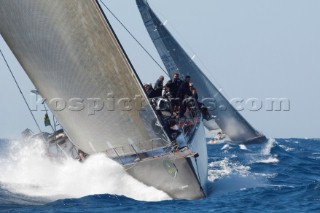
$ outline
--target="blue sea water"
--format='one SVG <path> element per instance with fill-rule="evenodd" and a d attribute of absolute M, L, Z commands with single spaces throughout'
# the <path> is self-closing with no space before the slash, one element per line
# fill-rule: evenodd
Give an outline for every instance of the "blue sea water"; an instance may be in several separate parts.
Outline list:
<path fill-rule="evenodd" d="M 104 174 L 88 185 L 88 178 L 98 174 L 92 167 L 96 168 L 98 173 L 106 165 L 100 163 L 99 159 L 92 161 L 92 165 L 77 168 L 78 165 L 68 162 L 60 162 L 60 164 L 53 164 L 43 159 L 36 153 L 40 150 L 38 146 L 25 147 L 5 140 L 0 141 L 0 212 L 174 212 L 244 212 L 248 213 L 255 212 L 320 212 L 320 139 L 270 139 L 265 145 L 228 145 L 224 144 L 208 145 L 209 164 L 208 185 L 209 193 L 206 199 L 190 201 L 178 200 L 169 200 L 162 194 L 154 191 L 145 186 L 135 187 L 131 179 L 118 180 L 124 175 L 117 166 L 107 161 L 106 166 L 110 166 L 109 173 Z M 111 183 L 105 189 L 100 185 L 101 179 Z"/>

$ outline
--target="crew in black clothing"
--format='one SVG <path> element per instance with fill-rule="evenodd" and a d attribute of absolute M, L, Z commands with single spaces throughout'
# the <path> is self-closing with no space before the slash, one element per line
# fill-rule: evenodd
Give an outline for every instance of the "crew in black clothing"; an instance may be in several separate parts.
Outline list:
<path fill-rule="evenodd" d="M 166 89 L 164 97 L 170 98 L 171 106 L 171 112 L 173 115 L 173 112 L 177 111 L 177 110 L 179 106 L 179 100 L 177 100 L 177 93 L 182 83 L 181 79 L 179 77 L 179 73 L 174 73 L 173 78 L 173 79 L 168 81 L 165 86 L 165 90 Z"/>
<path fill-rule="evenodd" d="M 212 117 L 211 116 L 209 112 L 207 107 L 202 103 L 198 101 L 198 94 L 196 88 L 192 85 L 194 84 L 190 83 L 190 89 L 192 94 L 192 98 L 193 98 L 195 104 L 197 104 L 197 106 L 201 111 L 204 119 L 208 120 Z"/>
<path fill-rule="evenodd" d="M 195 115 L 196 111 L 194 109 L 202 108 L 203 104 L 197 101 L 198 99 L 198 95 L 196 90 L 193 86 L 191 82 L 191 78 L 189 75 L 185 76 L 184 82 L 179 79 L 179 73 L 174 73 L 172 81 L 170 80 L 163 86 L 164 77 L 160 76 L 158 80 L 156 81 L 154 89 L 153 89 L 151 84 L 144 84 L 144 88 L 148 97 L 149 98 L 160 97 L 163 90 L 164 92 L 162 96 L 167 99 L 170 103 L 170 110 L 172 117 L 179 117 L 179 118 L 183 117 L 188 107 L 190 113 Z"/>
<path fill-rule="evenodd" d="M 193 97 L 195 101 L 198 101 L 198 94 L 195 87 L 194 88 L 193 83 L 191 83 L 189 84 L 192 96 L 192 99 Z"/>
<path fill-rule="evenodd" d="M 179 73 L 174 73 L 174 74 L 171 87 L 170 90 L 170 94 L 171 92 L 172 97 L 177 98 L 177 93 L 182 83 L 181 79 L 179 77 Z"/>
<path fill-rule="evenodd" d="M 167 132 L 170 139 L 173 141 L 181 134 L 181 131 L 180 131 L 176 121 L 175 119 L 172 119 L 168 121 L 168 127 L 170 128 L 167 128 Z"/>
<path fill-rule="evenodd" d="M 190 82 L 191 78 L 188 74 L 186 77 L 185 75 L 185 79 L 181 85 L 178 91 L 177 96 L 179 98 L 180 104 L 179 116 L 180 118 L 184 116 L 184 114 L 186 111 L 186 106 L 188 99 L 188 98 L 192 97 L 192 93 L 190 89 Z"/>
<path fill-rule="evenodd" d="M 155 91 L 150 84 L 144 84 L 144 89 L 146 93 L 148 98 L 152 98 L 156 97 Z"/>
<path fill-rule="evenodd" d="M 180 98 L 178 99 L 183 100 L 185 98 L 192 96 L 192 94 L 190 88 L 190 83 L 191 77 L 188 75 L 187 75 L 182 83 L 179 88 L 177 94 L 177 98 Z"/>
<path fill-rule="evenodd" d="M 177 97 L 177 93 L 179 89 L 180 85 L 181 87 L 182 82 L 179 78 L 179 74 L 177 73 L 175 73 L 173 77 L 173 79 L 168 81 L 165 86 L 166 86 L 166 88 L 170 94 L 172 98 L 176 98 Z"/>
<path fill-rule="evenodd" d="M 172 82 L 170 79 L 164 86 L 162 94 L 162 97 L 167 98 L 172 98 L 170 91 L 170 87 L 169 87 L 172 83 Z"/>

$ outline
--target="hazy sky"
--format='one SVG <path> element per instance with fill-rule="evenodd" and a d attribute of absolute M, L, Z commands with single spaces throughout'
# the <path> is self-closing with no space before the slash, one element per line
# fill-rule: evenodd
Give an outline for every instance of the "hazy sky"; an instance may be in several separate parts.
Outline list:
<path fill-rule="evenodd" d="M 179 42 L 191 56 L 196 55 L 194 60 L 202 68 L 204 73 L 221 89 L 228 99 L 258 100 L 263 105 L 260 110 L 254 112 L 248 103 L 240 113 L 258 130 L 270 137 L 320 137 L 318 124 L 320 104 L 319 92 L 320 68 L 320 0 L 241 0 L 148 0 L 151 6 L 166 25 Z M 0 96 L 1 100 L 0 111 L 0 138 L 14 138 L 19 137 L 21 132 L 29 126 L 36 133 L 37 129 L 2 58 L 0 58 L 0 79 L 1 85 Z M 134 0 L 103 0 L 109 7 L 154 57 L 161 62 L 144 26 Z M 143 82 L 153 83 L 162 72 L 158 66 L 152 61 L 109 14 L 107 14 L 131 61 Z M 5 43 L 0 37 L 0 46 L 14 72 L 23 92 L 32 106 L 35 105 L 30 92 L 34 87 L 31 83 Z M 268 111 L 268 98 L 285 98 L 290 101 L 290 111 Z M 36 116 L 43 130 L 50 130 L 43 127 L 43 112 L 37 112 Z"/>

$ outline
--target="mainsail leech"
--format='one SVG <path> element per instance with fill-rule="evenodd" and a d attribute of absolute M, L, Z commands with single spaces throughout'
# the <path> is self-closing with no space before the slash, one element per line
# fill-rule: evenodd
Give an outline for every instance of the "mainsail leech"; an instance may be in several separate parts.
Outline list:
<path fill-rule="evenodd" d="M 63 1 L 41 0 L 11 0 L 1 2 L 0 13 L 0 33 L 18 60 L 41 95 L 46 101 L 49 107 L 74 144 L 86 153 L 102 152 L 111 148 L 119 148 L 122 154 L 129 154 L 137 150 L 130 149 L 133 145 L 145 151 L 164 146 L 168 139 L 162 127 L 154 124 L 160 123 L 148 101 L 137 77 L 109 24 L 106 20 L 96 0 L 71 0 Z"/>
<path fill-rule="evenodd" d="M 146 0 L 136 0 L 140 13 L 149 34 L 165 66 L 171 77 L 173 76 L 174 72 L 178 72 L 183 76 L 190 75 L 199 95 L 199 99 L 210 105 L 210 110 L 215 117 L 215 121 L 218 125 L 229 137 L 233 142 L 246 142 L 258 139 L 263 139 L 266 137 L 258 132 L 241 116 L 221 93 L 212 83 L 192 60 L 162 23 L 153 11 L 149 6 Z"/>

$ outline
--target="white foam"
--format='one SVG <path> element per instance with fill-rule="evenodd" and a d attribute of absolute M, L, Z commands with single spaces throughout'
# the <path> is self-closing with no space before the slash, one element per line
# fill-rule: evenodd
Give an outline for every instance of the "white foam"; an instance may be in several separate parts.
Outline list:
<path fill-rule="evenodd" d="M 271 156 L 269 158 L 256 161 L 256 162 L 261 163 L 266 163 L 266 164 L 270 163 L 274 164 L 279 162 L 280 161 L 276 158 Z"/>
<path fill-rule="evenodd" d="M 138 200 L 149 201 L 158 201 L 171 199 L 168 195 L 163 192 L 151 187 L 146 186 L 133 178 L 126 173 L 122 166 L 107 158 L 102 154 L 98 154 L 89 158 L 83 163 L 78 162 L 71 158 L 63 160 L 59 162 L 51 160 L 45 155 L 45 149 L 42 141 L 37 141 L 23 146 L 18 142 L 12 143 L 9 156 L 4 159 L 0 159 L 0 183 L 12 192 L 24 194 L 28 196 L 37 196 L 49 198 L 53 200 L 65 198 L 77 198 L 89 195 L 98 194 L 110 194 L 121 195 Z"/>
<path fill-rule="evenodd" d="M 278 173 L 254 173 L 255 176 L 259 177 L 274 178 L 276 177 Z"/>
<path fill-rule="evenodd" d="M 215 182 L 214 189 L 214 193 L 224 193 L 241 190 L 240 191 L 246 190 L 250 188 L 263 187 L 267 185 L 264 183 L 264 179 L 260 177 L 256 177 L 251 174 L 245 176 L 237 174 L 232 174 L 224 178 L 220 179 Z"/>
<path fill-rule="evenodd" d="M 249 173 L 250 168 L 249 166 L 245 166 L 238 163 L 233 163 L 229 162 L 229 159 L 225 158 L 224 159 L 219 161 L 215 161 L 209 164 L 208 176 L 208 180 L 213 182 L 219 179 L 221 179 L 229 176 L 233 174 L 238 174 L 241 176 L 247 176 Z"/>
<path fill-rule="evenodd" d="M 244 144 L 240 144 L 239 147 L 241 150 L 248 150 L 246 146 Z"/>
<path fill-rule="evenodd" d="M 225 144 L 221 149 L 222 150 L 226 150 L 230 149 L 230 145 L 229 144 Z"/>
<path fill-rule="evenodd" d="M 246 190 L 251 188 L 262 187 L 267 186 L 266 181 L 266 176 L 261 174 L 251 173 L 250 170 L 251 168 L 242 164 L 238 162 L 230 161 L 227 157 L 222 160 L 213 162 L 209 164 L 209 173 L 208 180 L 214 184 L 213 188 L 213 192 L 216 194 L 222 193 L 226 193 L 239 190 L 241 191 Z"/>
<path fill-rule="evenodd" d="M 278 145 L 287 152 L 291 152 L 295 151 L 295 148 L 291 148 L 283 145 Z"/>

